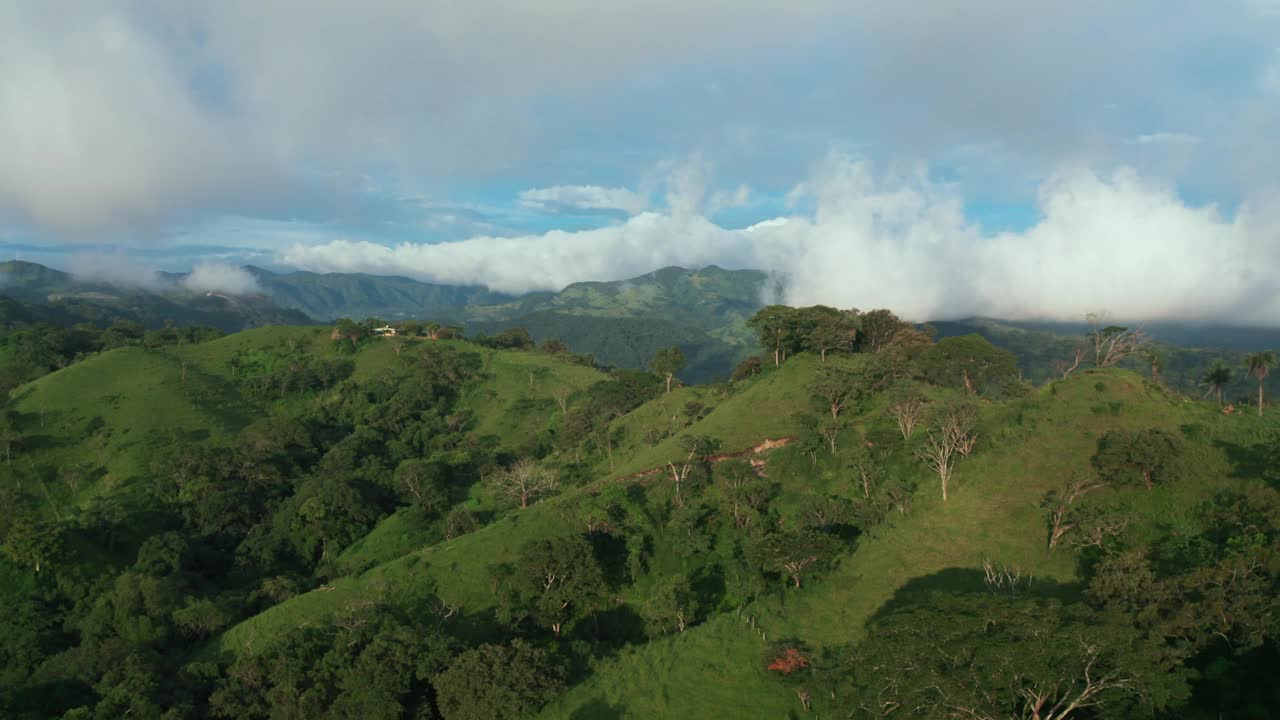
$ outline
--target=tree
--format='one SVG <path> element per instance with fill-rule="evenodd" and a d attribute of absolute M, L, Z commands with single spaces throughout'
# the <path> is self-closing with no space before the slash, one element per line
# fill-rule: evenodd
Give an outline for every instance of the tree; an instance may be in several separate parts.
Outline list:
<path fill-rule="evenodd" d="M 764 658 L 765 670 L 791 688 L 800 702 L 803 710 L 807 712 L 811 710 L 812 698 L 811 684 L 816 675 L 811 652 L 800 642 L 793 640 L 785 640 L 771 646 L 765 651 Z"/>
<path fill-rule="evenodd" d="M 5 450 L 6 464 L 11 464 L 11 451 L 13 445 L 22 443 L 23 438 L 16 421 L 16 414 L 12 410 L 4 409 L 0 411 L 0 444 L 3 444 Z"/>
<path fill-rule="evenodd" d="M 1166 481 L 1181 450 L 1180 442 L 1170 433 L 1158 427 L 1136 431 L 1117 430 L 1109 432 L 1099 439 L 1092 463 L 1103 482 L 1129 483 L 1136 474 L 1149 491 L 1156 483 Z"/>
<path fill-rule="evenodd" d="M 1246 357 L 1245 364 L 1248 369 L 1248 373 L 1258 381 L 1258 415 L 1262 417 L 1264 402 L 1264 390 L 1263 385 L 1272 366 L 1276 364 L 1276 354 L 1271 351 L 1252 352 Z"/>
<path fill-rule="evenodd" d="M 524 350 L 530 350 L 536 346 L 528 330 L 521 328 L 510 328 L 500 332 L 490 339 L 490 344 L 498 348 Z"/>
<path fill-rule="evenodd" d="M 801 586 L 801 578 L 832 561 L 840 550 L 841 544 L 836 537 L 812 528 L 776 532 L 765 535 L 754 541 L 753 550 L 760 566 L 768 571 L 784 573 L 796 588 Z"/>
<path fill-rule="evenodd" d="M 58 558 L 61 554 L 63 547 L 63 529 L 55 522 L 35 519 L 28 514 L 23 514 L 10 524 L 3 536 L 3 543 L 0 548 L 12 561 L 20 565 L 33 567 L 37 573 Z"/>
<path fill-rule="evenodd" d="M 507 601 L 514 612 L 529 618 L 559 635 L 565 623 L 589 609 L 603 596 L 607 589 L 604 575 L 590 543 L 579 534 L 554 538 L 533 540 L 522 546 L 515 568 Z"/>
<path fill-rule="evenodd" d="M 1162 648 L 1131 626 L 1082 605 L 1064 605 L 1055 600 L 1013 598 L 976 594 L 938 593 L 927 602 L 909 606 L 884 617 L 858 648 L 835 649 L 821 659 L 820 673 L 828 681 L 827 694 L 835 704 L 833 716 L 877 718 L 896 717 L 898 708 L 914 717 L 982 719 L 1079 720 L 1096 717 L 1135 717 L 1141 707 L 1162 710 L 1188 693 L 1186 672 L 1171 671 L 1164 661 Z"/>
<path fill-rule="evenodd" d="M 748 325 L 757 331 L 762 347 L 773 352 L 776 368 L 785 358 L 786 351 L 794 341 L 796 312 L 793 308 L 783 305 L 770 305 L 760 310 L 748 321 Z"/>
<path fill-rule="evenodd" d="M 947 338 L 929 347 L 918 357 L 917 364 L 925 379 L 937 385 L 962 388 L 970 394 L 1004 394 L 1007 390 L 1016 386 L 1019 377 L 1016 357 L 1006 350 L 996 347 L 980 335 L 971 334 L 963 336 Z"/>
<path fill-rule="evenodd" d="M 833 456 L 837 453 L 837 443 L 840 433 L 845 429 L 845 424 L 837 418 L 828 419 L 824 418 L 817 427 L 819 433 L 827 443 Z"/>
<path fill-rule="evenodd" d="M 822 367 L 819 371 L 810 388 L 814 398 L 822 403 L 825 409 L 830 412 L 832 420 L 838 420 L 840 411 L 851 401 L 857 397 L 860 389 L 859 378 L 853 372 L 841 368 L 829 367 Z"/>
<path fill-rule="evenodd" d="M 687 577 L 679 574 L 668 578 L 660 583 L 649 595 L 649 599 L 643 607 L 644 616 L 651 626 L 661 633 L 673 632 L 682 632 L 690 625 L 697 621 L 701 610 L 697 595 L 691 586 Z"/>
<path fill-rule="evenodd" d="M 543 353 L 553 355 L 563 354 L 570 352 L 570 348 L 562 341 L 556 338 L 549 338 L 544 340 L 540 348 Z"/>
<path fill-rule="evenodd" d="M 670 393 L 673 376 L 686 366 L 685 356 L 679 347 L 673 346 L 668 348 L 659 349 L 655 354 L 649 365 L 651 371 L 665 379 L 666 392 Z"/>
<path fill-rule="evenodd" d="M 1150 339 L 1143 330 L 1113 325 L 1101 326 L 1106 316 L 1100 313 L 1091 313 L 1086 316 L 1086 320 L 1093 328 L 1087 337 L 1093 346 L 1095 365 L 1099 367 L 1112 367 L 1125 359 L 1139 354 L 1150 345 Z"/>
<path fill-rule="evenodd" d="M 530 503 L 545 495 L 555 492 L 559 486 L 558 475 L 552 470 L 544 467 L 531 458 L 522 458 L 506 469 L 495 474 L 490 482 L 500 493 L 518 500 L 522 509 L 527 508 Z"/>
<path fill-rule="evenodd" d="M 898 332 L 911 327 L 910 323 L 901 320 L 892 311 L 885 309 L 875 309 L 861 315 L 861 332 L 859 338 L 859 342 L 863 349 L 876 354 L 888 346 Z"/>
<path fill-rule="evenodd" d="M 688 480 L 693 469 L 703 458 L 716 450 L 720 444 L 718 440 L 709 436 L 698 436 L 686 435 L 681 438 L 681 443 L 685 453 L 683 459 L 676 461 L 668 461 L 667 465 L 675 488 L 674 501 L 677 506 L 682 506 L 684 502 L 682 495 L 682 486 Z"/>
<path fill-rule="evenodd" d="M 776 492 L 776 485 L 758 474 L 748 462 L 738 459 L 733 459 L 718 464 L 715 469 L 715 474 L 721 494 L 734 520 L 735 529 L 746 529 L 755 518 L 761 514 Z"/>
<path fill-rule="evenodd" d="M 801 342 L 806 350 L 818 352 L 823 363 L 829 351 L 841 349 L 848 350 L 852 345 L 855 332 L 849 321 L 839 310 L 824 305 L 796 310 L 801 331 Z"/>
<path fill-rule="evenodd" d="M 336 322 L 330 337 L 341 347 L 346 347 L 354 351 L 361 341 L 369 335 L 368 329 L 348 318 L 340 318 Z"/>
<path fill-rule="evenodd" d="M 887 412 L 895 421 L 904 440 L 909 440 L 923 415 L 927 404 L 923 396 L 913 392 L 909 392 L 902 395 L 888 406 Z"/>
<path fill-rule="evenodd" d="M 564 690 L 566 674 L 564 668 L 552 662 L 546 652 L 517 639 L 507 646 L 486 643 L 458 655 L 445 670 L 434 677 L 432 683 L 436 690 L 438 706 L 445 720 L 490 720 L 511 719 L 531 715 Z"/>
<path fill-rule="evenodd" d="M 394 478 L 397 490 L 428 517 L 438 516 L 449 504 L 447 480 L 444 469 L 440 464 L 414 459 L 404 461 L 395 469 Z"/>
<path fill-rule="evenodd" d="M 1219 359 L 1205 372 L 1201 379 L 1201 383 L 1207 387 L 1206 396 L 1213 395 L 1221 406 L 1223 402 L 1223 389 L 1232 379 L 1232 370 Z"/>
<path fill-rule="evenodd" d="M 731 381 L 735 383 L 761 373 L 762 361 L 759 356 L 750 356 L 739 363 L 734 369 L 731 375 Z"/>
<path fill-rule="evenodd" d="M 1052 551 L 1065 535 L 1077 527 L 1079 520 L 1070 513 L 1076 500 L 1088 492 L 1103 486 L 1102 482 L 1086 474 L 1078 474 L 1069 479 L 1060 490 L 1051 490 L 1041 499 L 1040 508 L 1048 513 L 1049 536 L 1048 547 Z"/>
<path fill-rule="evenodd" d="M 976 421 L 976 413 L 966 406 L 955 406 L 944 411 L 940 417 L 937 430 L 929 430 L 925 443 L 916 450 L 916 455 L 939 476 L 944 503 L 947 499 L 949 484 L 956 460 L 961 456 L 968 456 L 976 443 L 977 435 L 973 432 Z"/>

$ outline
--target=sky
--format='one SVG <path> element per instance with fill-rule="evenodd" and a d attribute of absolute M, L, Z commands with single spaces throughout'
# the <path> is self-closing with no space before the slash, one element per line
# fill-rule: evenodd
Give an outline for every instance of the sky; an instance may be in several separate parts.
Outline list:
<path fill-rule="evenodd" d="M 405 275 L 432 282 L 485 285 L 506 292 L 557 289 L 575 281 L 624 279 L 669 265 L 764 269 L 781 278 L 786 303 L 891 308 L 915 320 L 981 315 L 1072 320 L 1094 311 L 1132 320 L 1193 319 L 1280 323 L 1280 0 L 1152 1 L 921 0 L 917 2 L 702 0 L 627 2 L 224 0 L 212 4 L 155 0 L 11 0 L 0 3 L 0 255 L 141 284 L 153 270 L 199 270 L 200 287 L 245 290 L 236 266 Z"/>

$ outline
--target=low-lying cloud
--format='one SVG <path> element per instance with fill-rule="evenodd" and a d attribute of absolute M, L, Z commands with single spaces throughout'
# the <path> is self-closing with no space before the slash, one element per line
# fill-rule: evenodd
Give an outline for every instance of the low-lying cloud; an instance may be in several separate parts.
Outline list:
<path fill-rule="evenodd" d="M 142 264 L 120 252 L 110 252 L 101 251 L 80 253 L 70 257 L 67 264 L 67 270 L 79 280 L 110 285 L 120 288 L 154 290 L 159 288 L 164 284 L 153 268 Z"/>
<path fill-rule="evenodd" d="M 181 285 L 192 292 L 215 292 L 236 295 L 257 294 L 263 291 L 252 274 L 242 268 L 223 263 L 211 262 L 204 262 L 196 265 L 188 275 L 182 279 Z"/>
<path fill-rule="evenodd" d="M 862 159 L 835 154 L 817 166 L 808 181 L 794 189 L 789 199 L 812 212 L 791 214 L 734 231 L 715 224 L 684 199 L 669 200 L 672 212 L 642 212 L 615 226 L 578 232 L 553 231 L 538 236 L 473 238 L 449 243 L 384 245 L 347 240 L 309 246 L 298 244 L 280 254 L 281 263 L 311 270 L 399 274 L 447 284 L 480 284 L 501 291 L 557 290 L 575 281 L 625 279 L 666 265 L 762 268 L 783 278 L 785 302 L 862 308 L 887 307 L 915 320 L 985 315 L 1018 319 L 1080 319 L 1086 312 L 1103 311 L 1124 320 L 1223 319 L 1264 324 L 1280 322 L 1280 284 L 1267 269 L 1280 266 L 1280 248 L 1271 231 L 1280 222 L 1280 205 L 1275 197 L 1251 199 L 1228 216 L 1213 206 L 1195 207 L 1184 202 L 1173 187 L 1124 169 L 1105 174 L 1079 167 L 1062 169 L 1043 182 L 1038 191 L 1039 221 L 1024 231 L 987 234 L 967 219 L 957 191 L 922 172 L 883 175 Z"/>

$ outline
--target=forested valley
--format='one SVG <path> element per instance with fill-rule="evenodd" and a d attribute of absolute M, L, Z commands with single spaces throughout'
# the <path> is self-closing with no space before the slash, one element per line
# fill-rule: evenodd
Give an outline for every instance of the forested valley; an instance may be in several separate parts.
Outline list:
<path fill-rule="evenodd" d="M 1260 349 L 1176 383 L 1142 331 L 1099 322 L 1046 373 L 1028 373 L 1014 354 L 973 333 L 942 338 L 883 309 L 864 312 L 768 305 L 749 320 L 760 350 L 707 385 L 680 382 L 689 359 L 674 342 L 643 368 L 612 368 L 554 338 L 538 343 L 521 327 L 466 338 L 462 328 L 421 321 L 342 320 L 329 327 L 271 326 L 230 334 L 198 327 L 144 329 L 139 323 L 11 325 L 0 343 L 0 374 L 8 397 L 0 423 L 0 716 L 8 718 L 413 718 L 417 719 L 727 717 L 1087 719 L 1269 717 L 1280 698 L 1271 677 L 1280 661 L 1280 414 L 1269 403 L 1274 355 Z"/>

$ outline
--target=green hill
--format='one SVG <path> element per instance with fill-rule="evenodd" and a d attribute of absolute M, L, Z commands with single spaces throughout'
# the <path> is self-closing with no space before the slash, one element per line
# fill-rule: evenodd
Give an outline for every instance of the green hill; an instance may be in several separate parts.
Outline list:
<path fill-rule="evenodd" d="M 929 706 L 939 689 L 974 699 L 990 717 L 1020 712 L 1021 688 L 1079 688 L 1078 650 L 1034 638 L 1092 637 L 1108 677 L 1134 678 L 1097 691 L 1113 716 L 1240 717 L 1269 702 L 1262 675 L 1280 637 L 1268 609 L 1280 586 L 1280 490 L 1276 486 L 1280 415 L 1233 411 L 1188 397 L 1128 368 L 1088 368 L 1034 387 L 1021 381 L 1011 356 L 971 334 L 937 342 L 899 322 L 875 351 L 797 352 L 728 383 L 667 387 L 656 375 L 588 367 L 572 354 L 495 349 L 468 341 L 350 335 L 310 326 L 261 328 L 202 342 L 131 346 L 100 352 L 15 389 L 0 423 L 6 457 L 0 477 L 0 640 L 0 708 L 6 716 L 330 717 L 360 716 L 502 716 L 518 696 L 523 716 L 585 718 L 760 716 L 875 716 L 870 688 Z M 932 675 L 888 670 L 901 652 L 952 652 L 954 641 L 966 647 Z M 976 694 L 968 679 L 996 677 L 991 662 L 1019 679 Z"/>
<path fill-rule="evenodd" d="M 276 273 L 260 268 L 250 266 L 246 268 L 279 306 L 298 310 L 321 321 L 345 317 L 360 319 L 372 316 L 392 320 L 404 318 L 432 319 L 444 322 L 457 322 L 463 317 L 468 306 L 479 304 L 485 305 L 509 301 L 511 297 L 480 288 L 438 285 L 395 276 L 377 276 L 355 273 L 318 273 L 306 272 Z"/>

